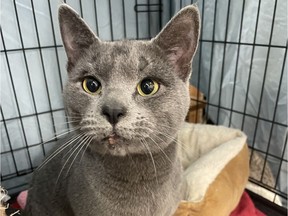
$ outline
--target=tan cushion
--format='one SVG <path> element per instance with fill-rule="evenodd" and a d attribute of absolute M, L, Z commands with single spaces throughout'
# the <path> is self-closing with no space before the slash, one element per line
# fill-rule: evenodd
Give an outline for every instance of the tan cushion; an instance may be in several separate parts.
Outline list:
<path fill-rule="evenodd" d="M 241 139 L 241 132 L 231 129 L 221 127 L 217 128 L 209 126 L 205 127 L 201 126 L 201 127 L 194 125 L 190 133 L 194 134 L 192 140 L 192 137 L 185 141 L 182 140 L 186 146 L 199 145 L 197 144 L 204 145 L 201 141 L 202 138 L 196 136 L 202 134 L 207 128 L 210 132 L 206 134 L 213 139 L 213 136 L 221 134 L 221 136 L 225 136 L 223 132 L 227 131 L 227 137 L 218 137 L 219 141 L 223 140 L 223 144 L 216 142 L 214 148 L 211 146 L 203 152 L 203 157 L 197 155 L 198 160 L 193 159 L 191 165 L 187 167 L 187 161 L 185 161 L 186 170 L 185 170 L 188 181 L 187 183 L 193 184 L 188 186 L 188 190 L 191 190 L 190 198 L 181 202 L 174 216 L 229 216 L 230 214 L 236 207 L 239 202 L 248 180 L 249 172 L 249 157 L 248 148 L 245 139 Z M 211 167 L 214 167 L 213 163 L 217 164 L 222 159 L 227 161 L 225 165 L 218 170 L 216 176 L 211 178 L 209 171 L 205 170 L 207 164 L 212 164 Z M 190 177 L 189 175 L 189 169 L 200 160 L 198 159 L 204 159 L 204 167 L 202 176 L 194 170 Z M 230 153 L 234 156 L 229 159 L 229 152 L 233 152 L 231 151 L 225 152 L 228 146 L 233 149 L 236 149 L 237 153 Z M 227 156 L 226 155 L 219 157 L 219 151 L 223 153 L 223 150 Z M 208 185 L 204 191 L 203 189 L 203 183 L 204 187 L 208 178 Z M 197 179 L 193 179 L 193 174 L 196 173 Z M 205 165 L 205 157 L 209 161 Z M 216 161 L 211 160 L 213 157 L 214 154 Z M 214 133 L 213 130 L 217 132 L 218 128 L 220 133 Z M 195 140 L 192 143 L 186 143 L 193 140 Z M 199 183 L 199 190 L 197 187 L 197 183 Z M 215 172 L 215 170 L 211 170 L 211 173 Z M 232 134 L 236 131 L 237 135 Z M 206 136 L 204 140 L 208 140 Z M 237 143 L 238 147 L 234 144 Z M 198 190 L 200 191 L 198 196 Z"/>

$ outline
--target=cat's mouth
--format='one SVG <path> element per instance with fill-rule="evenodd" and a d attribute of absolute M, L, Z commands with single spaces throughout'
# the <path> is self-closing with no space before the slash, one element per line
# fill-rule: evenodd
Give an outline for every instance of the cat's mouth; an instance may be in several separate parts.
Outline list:
<path fill-rule="evenodd" d="M 115 132 L 111 133 L 108 137 L 104 138 L 104 141 L 108 143 L 108 147 L 112 149 L 114 149 L 116 144 L 117 144 L 122 137 L 120 136 Z"/>

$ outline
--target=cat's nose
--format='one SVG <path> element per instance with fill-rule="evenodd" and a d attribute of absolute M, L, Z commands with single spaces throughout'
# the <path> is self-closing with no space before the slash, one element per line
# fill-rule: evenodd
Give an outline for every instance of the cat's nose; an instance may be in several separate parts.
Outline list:
<path fill-rule="evenodd" d="M 109 122 L 113 125 L 117 124 L 118 123 L 120 118 L 124 117 L 127 111 L 126 108 L 120 105 L 115 106 L 104 105 L 102 108 L 102 115 L 104 115 Z"/>

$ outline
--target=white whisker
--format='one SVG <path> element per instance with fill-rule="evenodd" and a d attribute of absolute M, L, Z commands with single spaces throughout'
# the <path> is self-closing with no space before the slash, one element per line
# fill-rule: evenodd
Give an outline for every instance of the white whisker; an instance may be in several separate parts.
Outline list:
<path fill-rule="evenodd" d="M 74 158 L 71 163 L 66 173 L 65 177 L 67 177 L 68 174 L 71 168 L 74 163 L 74 162 L 79 154 L 83 148 L 84 146 L 85 148 L 85 142 L 89 140 L 90 139 L 92 138 L 90 137 L 87 136 L 87 137 L 82 140 L 79 145 L 80 146 L 81 146 Z"/>
<path fill-rule="evenodd" d="M 153 164 L 156 180 L 157 184 L 159 185 L 157 174 L 157 171 L 155 163 L 152 152 L 151 152 L 147 143 L 146 144 L 144 139 L 143 142 L 141 142 L 145 147 L 147 150 L 151 158 Z"/>
<path fill-rule="evenodd" d="M 73 144 L 73 142 L 77 140 L 77 139 L 83 135 L 83 133 L 76 135 L 72 137 L 66 142 L 57 149 L 50 155 L 48 156 L 42 164 L 38 166 L 37 170 L 40 170 L 55 157 L 64 150 L 64 149 Z"/>
<path fill-rule="evenodd" d="M 64 159 L 66 156 L 70 154 L 70 152 L 74 150 L 77 146 L 76 144 L 75 146 L 74 146 L 67 151 L 63 156 Z M 80 138 L 81 140 L 78 140 L 77 144 L 79 141 L 81 142 L 86 135 L 85 134 L 84 136 L 85 132 L 82 132 Z"/>
<path fill-rule="evenodd" d="M 149 136 L 148 138 L 150 138 L 160 150 L 171 164 L 173 164 L 173 163 L 166 153 L 164 151 L 153 138 Z M 157 137 L 158 138 L 162 140 L 162 142 L 164 142 L 161 138 Z"/>
<path fill-rule="evenodd" d="M 45 141 L 42 143 L 41 142 L 42 145 L 47 143 L 53 140 L 63 136 L 67 134 L 75 131 L 79 129 L 79 127 L 73 129 L 72 130 L 64 131 L 65 132 L 61 131 L 59 135 L 54 134 L 54 137 L 50 139 Z"/>
<path fill-rule="evenodd" d="M 80 163 L 81 162 L 84 155 L 86 151 L 93 139 L 93 137 L 91 137 L 91 138 L 87 143 L 85 148 L 80 159 Z"/>
<path fill-rule="evenodd" d="M 174 142 L 179 146 L 185 151 L 188 151 L 189 150 L 185 144 L 186 143 L 184 143 L 177 138 L 177 136 L 175 137 L 173 137 L 169 134 L 163 131 L 160 131 L 154 128 L 155 129 L 153 129 L 146 127 L 145 128 L 153 132 L 155 132 L 165 137 L 172 142 Z M 160 138 L 161 137 L 155 135 L 157 138 L 162 140 L 163 142 L 164 140 Z"/>
<path fill-rule="evenodd" d="M 57 178 L 55 186 L 56 185 L 57 185 L 59 181 L 61 175 L 66 165 L 69 161 L 69 159 L 73 156 L 74 152 L 76 152 L 77 149 L 81 146 L 83 139 L 87 138 L 85 136 L 85 135 L 81 137 L 80 143 L 79 144 L 79 140 L 76 145 L 78 147 L 74 148 L 74 149 L 70 155 L 66 160 L 59 173 Z"/>

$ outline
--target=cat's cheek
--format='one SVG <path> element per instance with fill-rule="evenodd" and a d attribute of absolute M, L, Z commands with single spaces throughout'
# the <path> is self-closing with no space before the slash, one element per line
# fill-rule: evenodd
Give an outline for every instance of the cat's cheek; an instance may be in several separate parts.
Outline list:
<path fill-rule="evenodd" d="M 82 89 L 75 85 L 68 84 L 64 89 L 63 95 L 65 107 L 67 110 L 71 110 L 70 116 L 71 115 L 75 115 L 75 113 L 79 115 L 79 116 L 83 116 L 83 115 L 90 106 L 90 105 L 93 100 L 91 97 L 87 96 L 87 92 L 86 94 Z"/>

